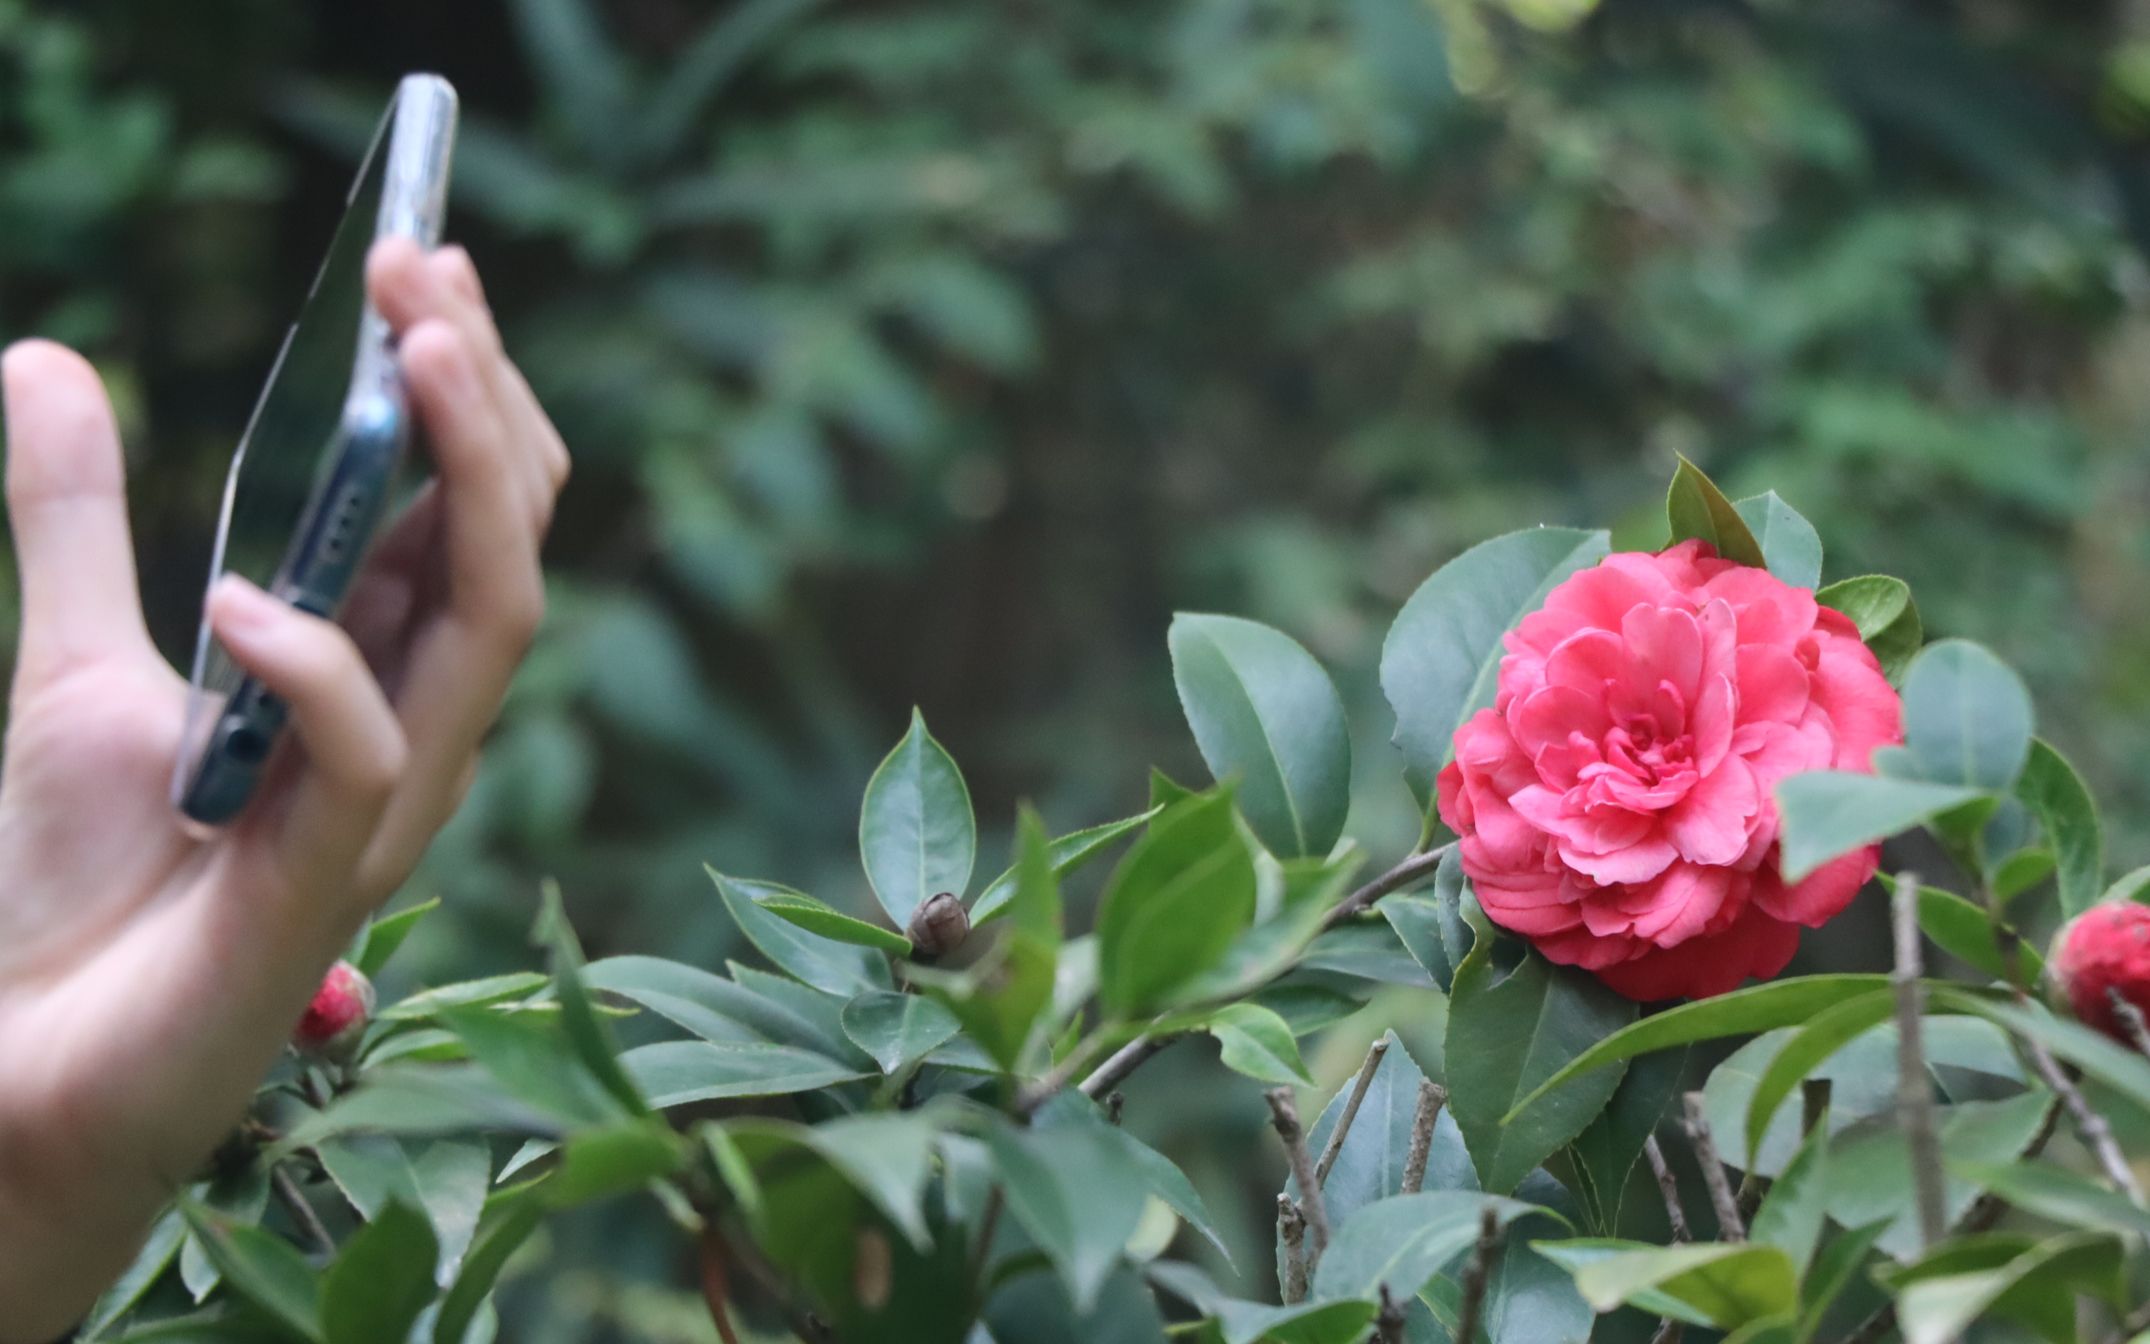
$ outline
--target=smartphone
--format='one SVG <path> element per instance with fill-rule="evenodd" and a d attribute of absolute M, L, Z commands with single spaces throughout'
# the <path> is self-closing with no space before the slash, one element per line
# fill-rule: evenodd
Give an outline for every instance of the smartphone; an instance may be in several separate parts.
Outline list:
<path fill-rule="evenodd" d="M 376 239 L 404 235 L 431 249 L 441 235 L 457 112 L 457 96 L 445 79 L 421 73 L 402 79 L 373 136 L 324 260 L 264 386 L 227 474 L 209 578 L 211 588 L 225 573 L 239 573 L 304 611 L 334 617 L 380 522 L 396 498 L 412 431 L 410 410 L 388 326 L 365 298 L 365 256 Z M 238 815 L 252 796 L 286 720 L 286 706 L 234 663 L 210 630 L 205 608 L 196 641 L 183 744 L 173 776 L 173 802 L 187 819 L 206 826 L 219 826 Z"/>

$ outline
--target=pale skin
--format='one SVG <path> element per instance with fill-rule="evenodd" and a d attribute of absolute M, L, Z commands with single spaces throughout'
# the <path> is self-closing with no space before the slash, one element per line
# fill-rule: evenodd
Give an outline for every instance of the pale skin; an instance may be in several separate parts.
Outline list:
<path fill-rule="evenodd" d="M 392 326 L 437 479 L 372 553 L 339 625 L 308 616 L 230 577 L 211 593 L 207 614 L 234 659 L 291 705 L 291 728 L 260 794 L 233 827 L 206 839 L 187 833 L 168 799 L 186 684 L 151 646 L 141 615 L 114 418 L 97 375 L 78 355 L 47 342 L 20 342 L 4 355 L 7 502 L 22 584 L 22 627 L 0 778 L 0 1315 L 0 1344 L 42 1344 L 66 1332 L 128 1262 L 152 1215 L 231 1131 L 323 974 L 367 916 L 397 888 L 460 802 L 484 735 L 543 614 L 539 548 L 569 466 L 565 446 L 504 352 L 468 255 L 389 241 L 369 257 L 368 292 Z"/>

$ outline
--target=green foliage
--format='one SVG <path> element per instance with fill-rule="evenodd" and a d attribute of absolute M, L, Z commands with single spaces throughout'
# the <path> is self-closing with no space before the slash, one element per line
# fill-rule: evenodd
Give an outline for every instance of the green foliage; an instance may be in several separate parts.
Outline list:
<path fill-rule="evenodd" d="M 1710 478 L 1682 455 L 1669 488 L 1666 510 L 1670 533 L 1667 545 L 1694 538 L 1709 544 L 1719 556 L 1748 566 L 1768 567 L 1768 558 L 1746 519 Z"/>

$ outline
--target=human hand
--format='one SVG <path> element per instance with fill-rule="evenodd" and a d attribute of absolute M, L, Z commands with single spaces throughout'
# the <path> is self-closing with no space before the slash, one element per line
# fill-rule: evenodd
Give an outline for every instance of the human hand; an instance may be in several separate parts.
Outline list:
<path fill-rule="evenodd" d="M 210 594 L 207 617 L 233 659 L 289 704 L 292 731 L 250 806 L 230 828 L 206 838 L 188 832 L 168 799 L 188 687 L 150 644 L 139 606 L 116 425 L 97 375 L 81 357 L 48 342 L 21 342 L 0 361 L 5 393 L 7 501 L 22 584 L 22 626 L 0 784 L 0 1307 L 0 1342 L 47 1340 L 63 1331 L 127 1262 L 150 1214 L 194 1173 L 236 1120 L 326 970 L 366 916 L 396 889 L 460 801 L 480 744 L 543 614 L 539 548 L 569 464 L 563 443 L 504 352 L 467 253 L 389 240 L 368 258 L 368 293 L 398 335 L 405 378 L 432 454 L 436 479 L 380 540 L 354 588 L 341 626 L 301 612 L 232 577 Z"/>

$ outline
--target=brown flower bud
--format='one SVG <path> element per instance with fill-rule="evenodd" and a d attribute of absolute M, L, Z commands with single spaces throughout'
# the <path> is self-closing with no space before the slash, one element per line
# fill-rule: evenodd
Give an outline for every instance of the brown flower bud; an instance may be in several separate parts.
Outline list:
<path fill-rule="evenodd" d="M 967 939 L 971 928 L 969 913 L 955 894 L 943 891 L 924 901 L 914 913 L 906 931 L 914 947 L 914 955 L 921 961 L 936 960 L 953 952 Z"/>

